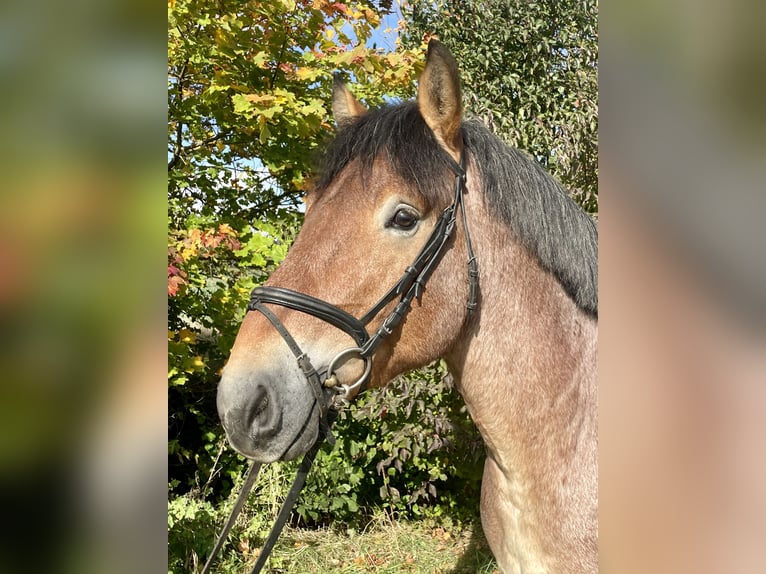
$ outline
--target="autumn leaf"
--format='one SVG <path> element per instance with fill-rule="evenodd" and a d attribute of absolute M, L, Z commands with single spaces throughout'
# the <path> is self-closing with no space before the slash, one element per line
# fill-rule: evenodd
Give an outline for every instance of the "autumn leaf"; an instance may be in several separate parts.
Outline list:
<path fill-rule="evenodd" d="M 323 71 L 315 68 L 307 67 L 298 67 L 295 71 L 295 75 L 299 80 L 304 81 L 310 81 L 315 79 L 323 73 Z"/>
<path fill-rule="evenodd" d="M 177 295 L 180 288 L 185 282 L 181 277 L 175 276 L 168 278 L 168 284 L 167 289 L 168 295 L 172 297 Z"/>

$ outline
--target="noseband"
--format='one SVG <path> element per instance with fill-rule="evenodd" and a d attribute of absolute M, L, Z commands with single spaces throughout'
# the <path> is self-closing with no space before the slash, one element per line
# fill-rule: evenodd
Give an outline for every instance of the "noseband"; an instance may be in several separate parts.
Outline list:
<path fill-rule="evenodd" d="M 477 307 L 478 285 L 478 270 L 467 223 L 463 193 L 466 181 L 465 154 L 461 154 L 460 164 L 444 155 L 455 176 L 453 202 L 440 215 L 430 236 L 416 258 L 405 270 L 401 278 L 360 319 L 332 304 L 299 292 L 279 287 L 257 287 L 252 292 L 247 311 L 258 311 L 269 320 L 291 350 L 314 396 L 320 412 L 318 437 L 301 462 L 295 479 L 251 573 L 256 574 L 261 571 L 292 509 L 316 455 L 324 440 L 335 444 L 330 428 L 337 414 L 338 402 L 349 401 L 366 389 L 369 382 L 373 354 L 384 339 L 392 334 L 394 330 L 408 314 L 413 300 L 419 298 L 431 273 L 439 261 L 454 230 L 458 208 L 461 213 L 468 256 L 468 273 L 469 291 L 466 306 L 469 316 Z M 339 352 L 329 363 L 326 370 L 320 374 L 283 324 L 265 304 L 274 304 L 316 317 L 349 335 L 357 345 Z M 207 574 L 247 498 L 261 465 L 254 462 L 251 467 L 232 510 L 201 573 Z M 334 367 L 350 356 L 357 356 L 365 361 L 364 373 L 352 384 L 340 384 Z M 398 297 L 399 302 L 371 335 L 366 327 L 383 309 Z"/>
<path fill-rule="evenodd" d="M 320 399 L 322 387 L 335 390 L 336 396 L 349 401 L 356 391 L 364 391 L 369 381 L 373 354 L 382 341 L 391 334 L 411 310 L 412 301 L 420 296 L 431 273 L 439 261 L 454 230 L 458 208 L 461 212 L 468 255 L 468 270 L 469 292 L 466 306 L 470 314 L 477 307 L 478 277 L 477 265 L 465 215 L 464 192 L 466 177 L 464 153 L 459 164 L 450 157 L 445 155 L 450 167 L 455 174 L 454 201 L 441 213 L 431 234 L 422 249 L 397 282 L 360 318 L 355 317 L 335 305 L 308 295 L 281 287 L 258 287 L 253 290 L 248 310 L 260 312 L 269 320 L 291 349 L 318 402 L 323 403 Z M 349 335 L 357 345 L 343 350 L 329 362 L 327 369 L 321 377 L 279 319 L 266 308 L 264 304 L 275 304 L 317 317 Z M 352 384 L 339 384 L 334 368 L 341 360 L 355 355 L 365 361 L 364 373 Z M 366 327 L 383 309 L 398 297 L 399 301 L 374 332 L 370 335 Z"/>

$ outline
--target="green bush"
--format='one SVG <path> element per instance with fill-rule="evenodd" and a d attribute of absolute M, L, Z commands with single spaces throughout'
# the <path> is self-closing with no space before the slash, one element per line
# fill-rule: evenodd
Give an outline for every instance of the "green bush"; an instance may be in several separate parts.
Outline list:
<path fill-rule="evenodd" d="M 194 571 L 200 560 L 212 548 L 217 530 L 217 510 L 211 503 L 188 495 L 173 498 L 168 504 L 168 569 L 170 573 Z"/>
<path fill-rule="evenodd" d="M 199 492 L 189 493 L 175 497 L 168 502 L 168 567 L 171 574 L 198 571 L 211 551 L 217 536 L 231 512 L 249 466 L 239 457 L 242 470 L 233 480 L 233 487 L 227 498 L 216 503 L 206 500 Z M 293 477 L 287 465 L 268 465 L 263 467 L 245 506 L 227 538 L 226 545 L 248 548 L 251 540 L 256 541 L 255 546 L 259 546 L 268 534 L 281 504 L 287 493 Z M 236 560 L 238 553 L 223 553 L 219 558 L 219 572 L 239 571 L 235 563 L 231 568 L 225 567 L 225 560 Z"/>
<path fill-rule="evenodd" d="M 446 512 L 471 513 L 478 509 L 478 496 L 484 450 L 479 436 L 466 412 L 462 400 L 452 387 L 451 378 L 440 363 L 402 376 L 385 389 L 369 392 L 341 413 L 334 429 L 337 443 L 334 449 L 325 448 L 319 455 L 296 509 L 306 523 L 338 521 L 352 523 L 370 516 L 372 508 L 379 506 L 410 517 L 437 516 Z"/>
<path fill-rule="evenodd" d="M 244 315 L 252 288 L 263 281 L 282 260 L 298 229 L 302 216 L 294 211 L 279 210 L 263 215 L 263 221 L 240 223 L 243 229 L 238 231 L 227 224 L 213 225 L 210 218 L 188 216 L 187 228 L 169 233 L 168 262 L 168 337 L 169 481 L 172 496 L 190 492 L 215 499 L 226 495 L 242 469 L 243 459 L 227 447 L 216 409 L 216 387 Z"/>

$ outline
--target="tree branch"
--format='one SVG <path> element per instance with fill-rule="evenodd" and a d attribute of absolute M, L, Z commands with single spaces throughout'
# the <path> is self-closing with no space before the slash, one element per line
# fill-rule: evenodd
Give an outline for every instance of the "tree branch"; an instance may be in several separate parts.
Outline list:
<path fill-rule="evenodd" d="M 183 126 L 182 122 L 178 120 L 176 128 L 176 134 L 175 149 L 172 157 L 168 164 L 168 172 L 172 171 L 179 163 L 183 150 L 182 144 Z M 187 59 L 182 65 L 177 78 L 176 90 L 177 92 L 178 106 L 180 109 L 180 105 L 183 101 L 183 90 L 185 83 L 189 60 Z"/>

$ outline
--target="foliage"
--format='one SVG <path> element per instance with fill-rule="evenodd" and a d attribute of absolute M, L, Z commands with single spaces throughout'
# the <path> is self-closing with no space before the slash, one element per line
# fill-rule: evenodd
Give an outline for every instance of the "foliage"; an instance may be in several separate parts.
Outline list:
<path fill-rule="evenodd" d="M 215 538 L 232 509 L 246 473 L 242 472 L 233 477 L 234 487 L 228 498 L 218 504 L 214 504 L 194 494 L 189 493 L 175 497 L 168 502 L 168 572 L 195 572 L 214 546 Z M 261 469 L 257 483 L 249 497 L 245 510 L 236 522 L 228 538 L 232 541 L 263 540 L 267 536 L 272 522 L 278 511 L 279 503 L 286 495 L 292 478 L 288 468 L 278 465 L 267 465 Z M 225 562 L 233 559 L 224 554 L 218 561 L 219 568 L 215 571 L 226 571 Z M 232 568 L 236 572 L 242 569 Z"/>
<path fill-rule="evenodd" d="M 199 556 L 194 549 L 204 548 L 209 550 L 213 546 L 216 534 L 216 509 L 210 502 L 187 496 L 181 496 L 168 501 L 168 572 L 195 572 L 199 561 Z"/>
<path fill-rule="evenodd" d="M 459 63 L 467 112 L 482 119 L 493 131 L 508 143 L 526 151 L 570 189 L 575 199 L 591 214 L 598 210 L 597 77 L 598 40 L 596 0 L 440 0 L 412 0 L 406 4 L 407 32 L 403 40 L 405 45 L 419 45 L 426 37 L 436 36 L 451 50 Z"/>
<path fill-rule="evenodd" d="M 297 507 L 302 519 L 311 523 L 338 520 L 352 524 L 367 515 L 360 508 L 376 501 L 394 514 L 412 517 L 438 516 L 446 512 L 475 514 L 477 507 L 466 509 L 461 502 L 478 499 L 484 451 L 481 439 L 466 412 L 462 400 L 452 387 L 452 380 L 440 363 L 429 367 L 401 377 L 379 392 L 370 392 L 341 413 L 336 426 L 336 447 L 321 451 Z"/>
<path fill-rule="evenodd" d="M 333 72 L 344 71 L 356 80 L 358 96 L 372 106 L 381 103 L 383 95 L 404 96 L 411 94 L 415 62 L 421 60 L 420 48 L 389 53 L 366 48 L 365 42 L 379 21 L 379 13 L 366 2 L 332 2 L 328 0 L 282 0 L 271 2 L 228 0 L 169 0 L 168 95 L 168 167 L 172 222 L 180 227 L 190 211 L 217 218 L 241 230 L 242 224 L 272 213 L 279 206 L 298 206 L 301 192 L 308 188 L 312 153 L 332 127 L 327 106 Z"/>
<path fill-rule="evenodd" d="M 270 221 L 254 222 L 247 231 L 237 233 L 225 223 L 214 227 L 195 227 L 206 223 L 200 218 L 188 217 L 189 230 L 170 230 L 168 252 L 168 313 L 169 472 L 172 488 L 184 493 L 190 488 L 202 493 L 227 487 L 241 466 L 241 460 L 225 446 L 215 404 L 215 384 L 229 352 L 246 307 L 248 296 L 254 285 L 262 280 L 284 258 L 288 245 L 297 232 L 300 217 L 294 212 L 280 210 Z M 217 485 L 221 478 L 225 484 Z"/>

